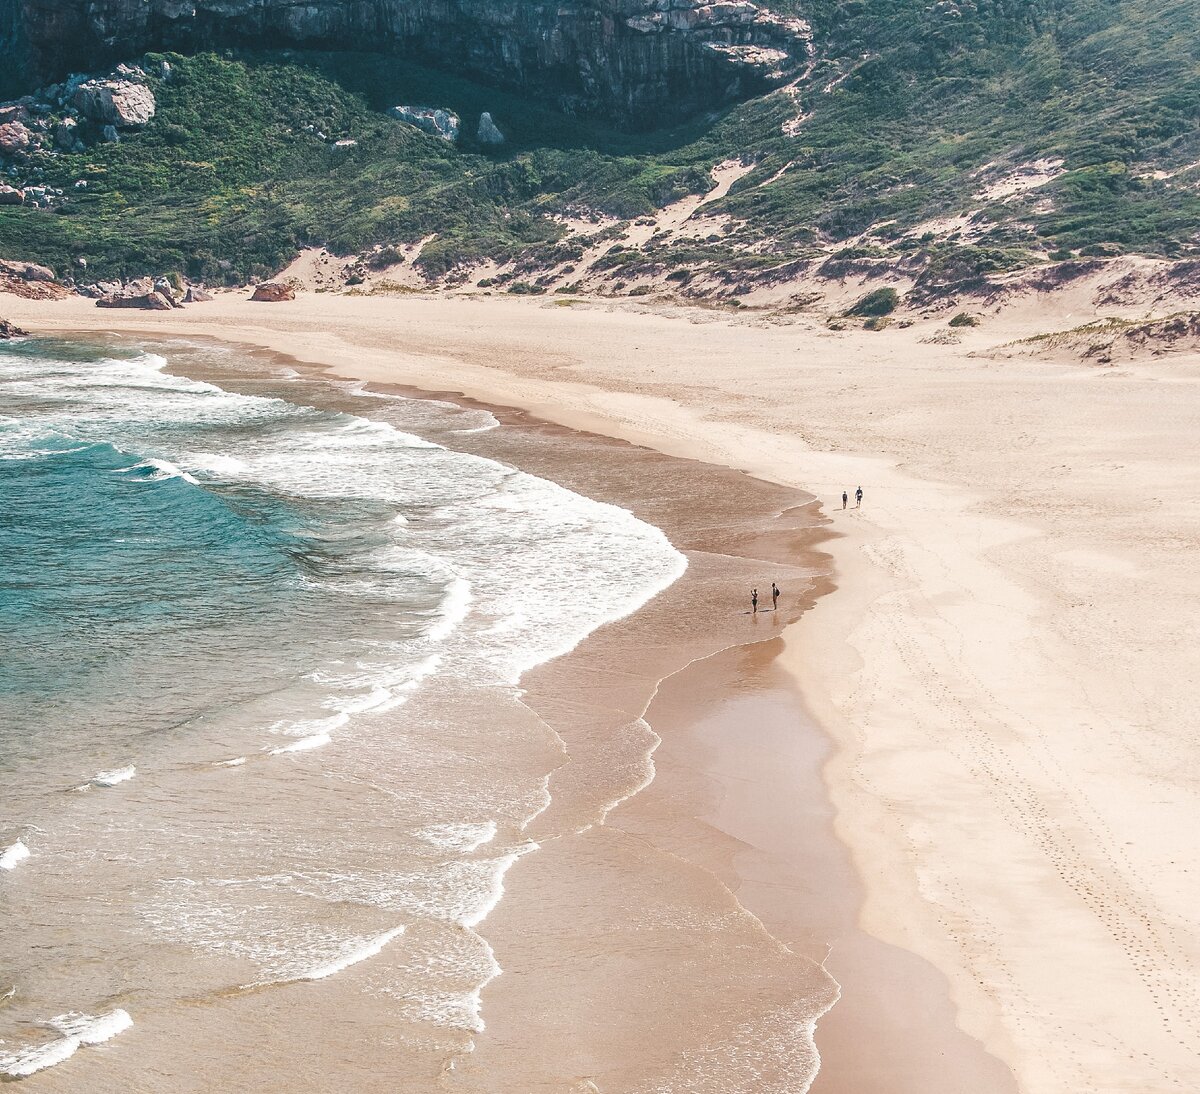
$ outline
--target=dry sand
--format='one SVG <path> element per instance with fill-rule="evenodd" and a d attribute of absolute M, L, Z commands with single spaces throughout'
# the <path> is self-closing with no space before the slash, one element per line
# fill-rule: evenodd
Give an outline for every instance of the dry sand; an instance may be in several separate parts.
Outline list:
<path fill-rule="evenodd" d="M 1012 338 L 1078 325 L 1097 314 L 1082 288 L 1050 298 L 1018 299 L 953 345 L 927 343 L 946 320 L 924 320 L 905 330 L 832 332 L 810 320 L 505 299 L 351 298 L 304 294 L 293 304 L 263 305 L 232 297 L 167 315 L 97 313 L 89 301 L 4 302 L 8 317 L 30 329 L 103 329 L 205 335 L 261 345 L 362 378 L 455 392 L 811 491 L 829 503 L 837 586 L 785 634 L 782 659 L 836 747 L 823 770 L 841 835 L 867 888 L 861 926 L 874 937 L 926 959 L 949 978 L 959 1026 L 1013 1069 L 1021 1091 L 1143 1093 L 1200 1089 L 1200 890 L 1194 856 L 1200 745 L 1195 742 L 1200 675 L 1197 544 L 1200 539 L 1200 359 L 1188 354 L 1109 367 L 987 354 Z M 840 511 L 840 490 L 863 485 L 864 508 Z"/>

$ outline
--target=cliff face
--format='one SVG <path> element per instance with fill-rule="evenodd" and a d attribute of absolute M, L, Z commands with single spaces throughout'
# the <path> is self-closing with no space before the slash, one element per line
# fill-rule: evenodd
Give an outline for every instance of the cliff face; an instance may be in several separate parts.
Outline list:
<path fill-rule="evenodd" d="M 155 48 L 188 51 L 226 45 L 262 48 L 299 47 L 388 51 L 410 56 L 438 67 L 452 68 L 555 100 L 564 110 L 607 117 L 635 128 L 651 128 L 781 83 L 806 61 L 809 40 L 807 26 L 800 20 L 782 18 L 743 0 L 480 0 L 0 0 L 0 29 L 9 10 L 13 41 L 23 34 L 30 70 L 45 78 L 58 78 L 70 70 L 93 69 Z"/>
<path fill-rule="evenodd" d="M 24 38 L 22 13 L 18 0 L 0 0 L 0 98 L 18 94 L 27 74 L 25 70 L 28 48 Z"/>

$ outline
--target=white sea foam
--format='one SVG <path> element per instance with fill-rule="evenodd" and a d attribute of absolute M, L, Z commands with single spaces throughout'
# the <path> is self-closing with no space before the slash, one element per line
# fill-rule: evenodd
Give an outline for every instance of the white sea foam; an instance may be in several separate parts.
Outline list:
<path fill-rule="evenodd" d="M 482 408 L 467 408 L 455 403 L 424 398 L 416 399 L 394 393 L 369 390 L 369 381 L 339 381 L 337 385 L 350 394 L 360 397 L 388 401 L 405 405 L 405 409 L 414 417 L 426 416 L 431 408 L 435 408 L 444 415 L 448 413 L 456 421 L 472 423 L 449 431 L 458 434 L 482 433 L 499 427 L 500 421 L 489 411 Z"/>
<path fill-rule="evenodd" d="M 431 642 L 441 642 L 459 626 L 469 613 L 472 598 L 470 582 L 460 577 L 454 577 L 447 586 L 438 610 L 439 620 L 427 633 L 426 638 Z"/>
<path fill-rule="evenodd" d="M 447 823 L 430 825 L 417 830 L 416 835 L 424 841 L 441 850 L 469 853 L 490 842 L 494 839 L 498 831 L 496 822 L 490 820 L 483 823 Z"/>
<path fill-rule="evenodd" d="M 306 740 L 315 737 L 323 737 L 328 741 L 332 733 L 346 725 L 349 720 L 349 714 L 343 711 L 328 717 L 295 721 L 283 721 L 275 723 L 271 728 L 270 733 Z"/>
<path fill-rule="evenodd" d="M 490 415 L 491 421 L 485 423 L 474 427 L 453 430 L 452 433 L 464 435 L 480 433 L 489 431 L 498 428 L 500 424 L 499 420 Z"/>
<path fill-rule="evenodd" d="M 240 756 L 225 760 L 216 762 L 214 766 L 227 767 L 238 767 L 246 764 L 247 760 L 247 756 Z"/>
<path fill-rule="evenodd" d="M 539 844 L 528 840 L 509 853 L 486 859 L 456 859 L 443 863 L 438 869 L 424 873 L 392 875 L 384 878 L 356 877 L 339 878 L 335 888 L 342 898 L 374 904 L 379 907 L 452 923 L 471 930 L 482 923 L 503 897 L 504 890 L 503 879 L 508 870 L 521 856 L 537 849 Z"/>
<path fill-rule="evenodd" d="M 379 954 L 389 942 L 403 933 L 405 927 L 399 926 L 372 938 L 359 940 L 350 946 L 343 954 L 336 958 L 297 975 L 292 979 L 306 981 L 312 981 L 327 978 L 353 965 Z"/>
<path fill-rule="evenodd" d="M 299 738 L 286 745 L 268 749 L 268 755 L 277 755 L 311 750 L 328 745 L 331 741 L 331 736 L 327 733 L 322 732 Z"/>
<path fill-rule="evenodd" d="M 509 868 L 524 854 L 538 849 L 539 845 L 531 841 L 521 849 L 496 861 L 489 888 L 475 900 L 473 907 L 468 907 L 458 920 L 461 925 L 472 929 L 482 923 L 501 900 L 504 892 L 503 879 Z"/>
<path fill-rule="evenodd" d="M 194 468 L 212 473 L 225 478 L 233 478 L 241 475 L 248 469 L 245 461 L 234 457 L 217 453 L 202 453 L 192 453 L 189 462 Z"/>
<path fill-rule="evenodd" d="M 380 713 L 400 707 L 424 679 L 436 672 L 441 663 L 441 656 L 432 655 L 417 662 L 380 661 L 376 662 L 358 661 L 350 671 L 340 671 L 342 666 L 331 666 L 308 674 L 308 679 L 338 689 L 324 700 L 323 706 L 347 714 L 370 712 Z M 394 643 L 396 657 L 402 657 L 409 651 L 404 643 Z M 382 654 L 388 651 L 376 646 Z"/>
<path fill-rule="evenodd" d="M 0 853 L 0 870 L 10 871 L 14 869 L 22 862 L 30 857 L 30 851 L 22 840 L 18 839 Z"/>
<path fill-rule="evenodd" d="M 131 1017 L 121 1008 L 104 1015 L 96 1016 L 71 1012 L 51 1019 L 45 1025 L 61 1034 L 58 1038 L 44 1044 L 29 1047 L 10 1054 L 0 1052 L 0 1077 L 11 1079 L 25 1078 L 69 1059 L 80 1047 L 99 1044 L 109 1040 L 133 1025 Z"/>
<path fill-rule="evenodd" d="M 364 694 L 348 697 L 334 695 L 324 701 L 323 705 L 328 708 L 337 710 L 347 714 L 361 713 L 387 707 L 395 697 L 392 690 L 381 685 L 377 685 Z"/>
<path fill-rule="evenodd" d="M 119 469 L 117 473 L 152 472 L 144 478 L 147 482 L 159 482 L 174 478 L 178 478 L 193 484 L 198 484 L 198 480 L 189 473 L 170 461 L 163 459 L 149 457 L 129 467 Z"/>
<path fill-rule="evenodd" d="M 132 779 L 136 773 L 136 768 L 133 764 L 122 768 L 98 772 L 86 783 L 76 789 L 85 790 L 89 788 L 110 788 Z"/>

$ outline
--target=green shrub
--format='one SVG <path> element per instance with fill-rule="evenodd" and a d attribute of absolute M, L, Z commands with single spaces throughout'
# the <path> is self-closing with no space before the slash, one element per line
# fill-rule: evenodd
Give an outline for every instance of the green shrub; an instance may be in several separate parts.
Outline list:
<path fill-rule="evenodd" d="M 860 299 L 845 312 L 846 316 L 863 317 L 880 317 L 888 315 L 894 311 L 898 305 L 900 298 L 898 293 L 894 288 L 886 287 L 872 291 Z"/>
<path fill-rule="evenodd" d="M 949 326 L 953 328 L 970 327 L 978 326 L 979 320 L 975 317 L 965 312 L 961 312 L 954 315 L 949 321 Z"/>

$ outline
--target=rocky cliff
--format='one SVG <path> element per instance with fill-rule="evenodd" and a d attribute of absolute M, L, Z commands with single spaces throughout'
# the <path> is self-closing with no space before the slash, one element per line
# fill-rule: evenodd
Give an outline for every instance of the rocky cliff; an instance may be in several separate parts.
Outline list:
<path fill-rule="evenodd" d="M 6 40 L 39 79 L 59 78 L 70 70 L 91 69 L 153 49 L 188 51 L 219 46 L 386 50 L 550 98 L 568 112 L 599 115 L 639 129 L 652 128 L 784 82 L 807 60 L 809 29 L 801 20 L 785 18 L 744 0 L 428 0 L 0 0 L 0 49 Z"/>

